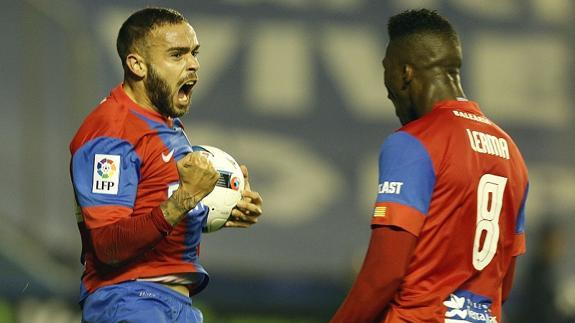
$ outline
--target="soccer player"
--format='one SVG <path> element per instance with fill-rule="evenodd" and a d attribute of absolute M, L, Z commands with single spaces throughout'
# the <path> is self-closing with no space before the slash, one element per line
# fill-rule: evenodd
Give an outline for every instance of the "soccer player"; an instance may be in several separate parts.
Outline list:
<path fill-rule="evenodd" d="M 516 257 L 525 252 L 524 227 L 524 209 L 528 186 L 527 170 L 520 152 L 510 137 L 482 113 L 478 104 L 467 99 L 460 84 L 460 69 L 462 62 L 461 44 L 451 24 L 434 11 L 422 9 L 406 11 L 390 18 L 388 23 L 389 41 L 383 62 L 385 85 L 402 127 L 387 138 L 382 146 L 379 159 L 379 188 L 371 224 L 372 228 L 370 243 L 360 272 L 346 298 L 333 318 L 332 322 L 501 322 L 501 307 L 511 290 Z"/>
<path fill-rule="evenodd" d="M 146 8 L 132 14 L 121 26 L 117 40 L 117 48 L 124 71 L 124 80 L 87 117 L 71 142 L 71 177 L 78 207 L 77 216 L 82 242 L 82 261 L 84 265 L 81 287 L 80 303 L 83 311 L 83 322 L 202 322 L 201 312 L 192 306 L 190 297 L 203 289 L 208 282 L 208 275 L 198 260 L 201 234 L 209 209 L 200 201 L 213 190 L 219 175 L 202 152 L 193 152 L 179 118 L 189 110 L 193 88 L 198 80 L 198 56 L 199 43 L 194 30 L 185 18 L 175 10 L 160 8 Z M 226 227 L 248 227 L 255 223 L 262 212 L 262 199 L 258 193 L 250 190 L 247 167 L 241 166 L 246 182 L 242 199 L 233 211 Z"/>

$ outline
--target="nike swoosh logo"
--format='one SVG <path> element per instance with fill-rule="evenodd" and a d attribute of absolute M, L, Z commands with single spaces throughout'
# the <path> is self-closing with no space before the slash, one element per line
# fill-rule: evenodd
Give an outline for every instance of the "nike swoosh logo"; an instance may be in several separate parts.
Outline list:
<path fill-rule="evenodd" d="M 162 154 L 162 159 L 165 163 L 169 162 L 172 157 L 173 153 L 174 153 L 174 149 L 172 149 L 167 155 L 163 153 Z"/>

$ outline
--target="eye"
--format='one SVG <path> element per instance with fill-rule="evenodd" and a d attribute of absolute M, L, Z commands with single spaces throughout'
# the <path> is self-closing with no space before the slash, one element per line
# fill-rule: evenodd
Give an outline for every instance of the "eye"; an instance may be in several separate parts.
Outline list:
<path fill-rule="evenodd" d="M 199 50 L 194 50 L 192 53 L 193 56 L 196 57 L 199 55 Z"/>
<path fill-rule="evenodd" d="M 182 53 L 180 52 L 173 52 L 171 56 L 175 58 L 178 58 L 182 57 Z"/>

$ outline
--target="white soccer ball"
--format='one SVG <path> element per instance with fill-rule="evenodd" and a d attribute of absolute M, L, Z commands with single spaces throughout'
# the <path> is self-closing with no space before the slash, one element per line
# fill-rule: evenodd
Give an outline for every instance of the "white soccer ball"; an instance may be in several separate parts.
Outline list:
<path fill-rule="evenodd" d="M 241 198 L 241 193 L 244 188 L 244 179 L 243 174 L 239 165 L 232 156 L 220 149 L 212 146 L 204 145 L 192 146 L 193 151 L 203 151 L 208 153 L 208 158 L 213 164 L 215 168 L 220 174 L 220 176 L 213 191 L 205 197 L 202 201 L 209 209 L 206 226 L 203 232 L 211 232 L 216 231 L 222 228 L 229 218 L 233 209 Z"/>

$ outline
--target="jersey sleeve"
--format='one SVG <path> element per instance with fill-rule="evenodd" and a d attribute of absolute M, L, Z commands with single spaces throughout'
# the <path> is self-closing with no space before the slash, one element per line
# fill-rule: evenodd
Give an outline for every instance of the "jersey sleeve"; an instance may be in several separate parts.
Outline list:
<path fill-rule="evenodd" d="M 383 225 L 396 226 L 418 236 L 427 215 L 435 181 L 435 173 L 431 159 L 428 152 L 419 140 L 406 132 L 398 131 L 387 138 L 382 146 L 379 158 L 379 179 L 378 192 L 373 216 L 371 222 L 372 226 Z"/>
<path fill-rule="evenodd" d="M 513 249 L 512 254 L 513 256 L 517 256 L 526 253 L 525 228 L 525 207 L 528 194 L 529 185 L 527 185 L 521 204 L 516 220 L 515 229 L 515 233 Z"/>
<path fill-rule="evenodd" d="M 73 154 L 71 165 L 72 180 L 77 202 L 81 208 L 81 215 L 88 229 L 95 229 L 116 222 L 121 219 L 129 217 L 133 210 L 134 202 L 136 198 L 140 167 L 140 160 L 130 143 L 122 139 L 106 137 L 99 137 L 87 142 Z"/>

